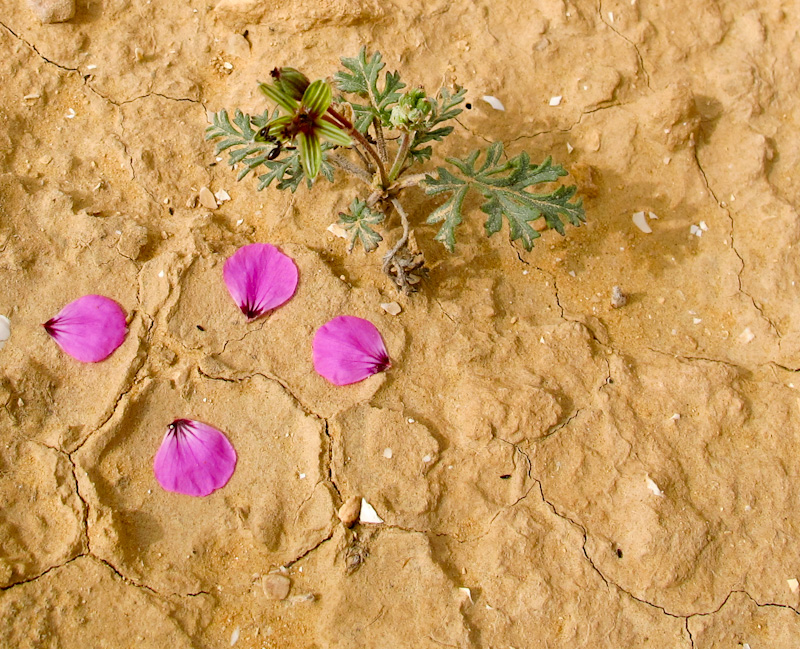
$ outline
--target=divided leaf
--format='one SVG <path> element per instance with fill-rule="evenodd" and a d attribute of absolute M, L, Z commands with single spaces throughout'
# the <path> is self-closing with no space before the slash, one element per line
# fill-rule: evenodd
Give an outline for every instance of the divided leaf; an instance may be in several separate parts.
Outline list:
<path fill-rule="evenodd" d="M 540 165 L 531 166 L 529 155 L 525 152 L 501 164 L 503 145 L 499 142 L 491 145 L 485 154 L 483 165 L 475 168 L 481 152 L 476 150 L 463 159 L 447 158 L 448 162 L 459 170 L 465 179 L 457 177 L 445 168 L 437 168 L 438 178 L 427 174 L 423 183 L 426 194 L 452 193 L 451 197 L 429 216 L 428 223 L 444 222 L 436 237 L 452 252 L 455 242 L 455 229 L 462 221 L 461 209 L 467 190 L 471 187 L 480 192 L 486 200 L 480 209 L 489 216 L 484 225 L 488 237 L 501 230 L 504 217 L 508 221 L 511 241 L 521 240 L 524 249 L 531 251 L 534 240 L 541 235 L 529 223 L 543 217 L 548 227 L 565 235 L 563 216 L 574 226 L 579 226 L 585 219 L 582 201 L 570 202 L 578 189 L 574 186 L 562 186 L 547 194 L 535 194 L 525 190 L 532 185 L 554 181 L 568 173 L 559 165 L 553 165 L 550 156 Z"/>
<path fill-rule="evenodd" d="M 221 138 L 215 145 L 215 154 L 228 150 L 228 165 L 234 166 L 240 163 L 243 165 L 236 178 L 240 180 L 257 167 L 267 162 L 269 156 L 276 147 L 275 143 L 256 140 L 257 132 L 278 116 L 277 108 L 270 119 L 268 110 L 259 116 L 250 116 L 237 109 L 232 122 L 224 109 L 212 115 L 212 124 L 206 128 L 206 141 Z"/>
<path fill-rule="evenodd" d="M 261 190 L 267 187 L 275 180 L 278 190 L 290 189 L 294 193 L 305 178 L 308 187 L 312 187 L 312 181 L 306 176 L 300 156 L 299 150 L 290 150 L 288 155 L 276 160 L 267 160 L 263 163 L 270 169 L 268 173 L 260 175 L 257 189 Z M 322 159 L 319 174 L 326 178 L 329 182 L 333 182 L 333 167 L 327 159 L 327 151 L 333 147 L 328 143 L 322 143 Z"/>
<path fill-rule="evenodd" d="M 355 114 L 354 127 L 364 134 L 374 119 L 379 119 L 383 125 L 388 125 L 391 111 L 388 109 L 401 98 L 399 91 L 405 87 L 398 72 L 387 72 L 382 89 L 379 85 L 379 75 L 385 66 L 380 53 L 376 52 L 368 59 L 366 55 L 366 48 L 362 47 L 357 57 L 340 59 L 342 63 L 350 72 L 337 72 L 334 77 L 337 87 L 343 92 L 355 94 L 370 100 L 367 105 L 348 102 L 352 107 Z"/>
<path fill-rule="evenodd" d="M 466 89 L 460 88 L 453 94 L 446 88 L 442 86 L 433 103 L 433 109 L 425 124 L 425 128 L 415 132 L 415 137 L 408 155 L 416 162 L 421 163 L 430 159 L 432 152 L 432 146 L 421 147 L 422 144 L 433 141 L 440 141 L 453 132 L 454 127 L 450 126 L 435 128 L 437 125 L 454 118 L 464 110 L 457 106 L 465 100 Z"/>
<path fill-rule="evenodd" d="M 374 230 L 370 226 L 383 222 L 385 215 L 368 207 L 366 202 L 355 197 L 349 207 L 349 213 L 339 213 L 339 221 L 349 233 L 348 252 L 351 252 L 357 239 L 363 245 L 365 252 L 370 252 L 378 247 L 379 243 L 382 239 L 381 235 Z"/>

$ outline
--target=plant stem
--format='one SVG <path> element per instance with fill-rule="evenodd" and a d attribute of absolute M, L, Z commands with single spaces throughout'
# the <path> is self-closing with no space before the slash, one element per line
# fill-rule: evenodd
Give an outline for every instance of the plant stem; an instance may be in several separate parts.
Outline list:
<path fill-rule="evenodd" d="M 370 186 L 372 186 L 372 178 L 370 174 L 357 166 L 349 160 L 338 155 L 329 153 L 328 156 L 328 161 L 332 164 L 340 168 L 347 173 L 358 178 Z"/>
<path fill-rule="evenodd" d="M 414 137 L 412 132 L 406 131 L 402 134 L 398 152 L 389 174 L 389 180 L 391 181 L 395 180 L 401 171 Z"/>
<path fill-rule="evenodd" d="M 384 135 L 380 120 L 379 118 L 375 117 L 373 119 L 373 127 L 376 134 L 376 138 L 378 145 L 378 151 L 384 164 L 388 164 L 388 154 Z"/>
<path fill-rule="evenodd" d="M 340 126 L 352 137 L 359 142 L 364 149 L 376 162 L 381 182 L 381 186 L 385 187 L 388 186 L 388 179 L 385 167 L 379 155 L 365 137 L 354 127 L 352 123 L 340 114 L 333 108 L 329 106 L 328 112 L 332 117 L 338 121 Z"/>
<path fill-rule="evenodd" d="M 405 178 L 394 185 L 390 188 L 394 191 L 403 189 L 414 186 L 418 186 L 425 178 L 428 175 L 423 173 L 421 174 L 417 174 L 405 177 Z"/>
<path fill-rule="evenodd" d="M 355 151 L 358 156 L 361 160 L 367 172 L 371 174 L 375 174 L 375 168 L 374 166 L 365 155 L 358 146 L 353 146 L 351 150 Z"/>
<path fill-rule="evenodd" d="M 407 243 L 409 236 L 409 223 L 407 214 L 401 204 L 396 198 L 392 198 L 391 203 L 397 211 L 400 216 L 403 229 L 403 235 L 395 245 L 384 257 L 383 268 L 383 272 L 391 276 L 391 267 L 395 256 Z M 398 267 L 397 272 L 398 280 L 403 290 L 407 291 L 407 282 L 405 278 L 405 274 L 402 269 Z"/>

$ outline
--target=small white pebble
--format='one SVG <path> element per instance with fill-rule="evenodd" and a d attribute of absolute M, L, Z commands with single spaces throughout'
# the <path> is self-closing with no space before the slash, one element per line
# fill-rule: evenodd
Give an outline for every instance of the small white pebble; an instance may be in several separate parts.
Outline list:
<path fill-rule="evenodd" d="M 388 459 L 392 459 L 393 453 L 392 449 L 388 447 L 384 449 L 383 454 L 384 458 Z"/>
<path fill-rule="evenodd" d="M 205 404 L 207 402 L 207 398 L 203 398 L 202 400 Z"/>
<path fill-rule="evenodd" d="M 432 457 L 429 455 L 425 455 L 422 459 L 422 460 L 424 463 L 428 463 L 432 461 Z"/>
<path fill-rule="evenodd" d="M 787 579 L 787 583 L 791 591 L 791 592 L 797 594 L 800 589 L 800 582 L 795 578 L 789 578 L 791 579 Z"/>
<path fill-rule="evenodd" d="M 400 306 L 397 302 L 391 302 L 389 303 L 381 303 L 380 306 L 384 311 L 391 315 L 397 316 L 402 310 Z"/>
<path fill-rule="evenodd" d="M 233 647 L 238 641 L 240 637 L 241 630 L 239 626 L 238 626 L 233 630 L 230 641 L 230 646 Z"/>
<path fill-rule="evenodd" d="M 372 506 L 363 498 L 361 500 L 361 508 L 359 516 L 359 523 L 376 524 L 384 523 L 383 521 Z"/>
<path fill-rule="evenodd" d="M 231 198 L 227 191 L 223 189 L 221 189 L 214 193 L 216 200 L 220 203 L 231 200 Z"/>
<path fill-rule="evenodd" d="M 681 417 L 682 416 L 678 413 L 674 413 L 671 417 L 672 420 L 679 420 Z"/>
<path fill-rule="evenodd" d="M 738 335 L 738 341 L 742 344 L 748 344 L 753 340 L 755 336 L 749 327 L 747 327 Z"/>
<path fill-rule="evenodd" d="M 408 418 L 408 423 L 415 423 L 415 420 L 412 418 Z"/>
<path fill-rule="evenodd" d="M 614 16 L 613 12 L 609 11 L 608 14 L 609 22 L 613 23 L 614 21 Z"/>
<path fill-rule="evenodd" d="M 550 98 L 549 103 L 550 106 L 559 106 L 562 100 L 562 96 L 554 96 Z"/>
<path fill-rule="evenodd" d="M 646 476 L 646 483 L 647 487 L 654 495 L 659 497 L 663 496 L 663 493 L 654 481 L 648 476 Z"/>
<path fill-rule="evenodd" d="M 11 330 L 10 327 L 10 320 L 5 316 L 0 315 L 0 350 L 5 346 L 6 342 L 10 337 Z"/>
<path fill-rule="evenodd" d="M 238 226 L 242 224 L 244 220 L 242 219 L 238 219 L 236 223 L 237 227 Z"/>
<path fill-rule="evenodd" d="M 696 324 L 700 324 L 702 321 L 702 319 L 700 318 L 695 317 L 694 319 L 693 317 L 693 323 Z"/>
<path fill-rule="evenodd" d="M 89 64 L 88 66 L 87 64 L 87 70 L 92 70 L 97 69 L 97 65 L 93 64 Z"/>
<path fill-rule="evenodd" d="M 73 119 L 76 115 L 76 113 L 74 109 L 72 108 L 70 108 L 65 116 L 68 119 Z"/>
<path fill-rule="evenodd" d="M 574 151 L 574 147 L 568 142 L 567 141 L 566 146 L 568 153 L 572 153 Z"/>
<path fill-rule="evenodd" d="M 346 276 L 344 275 L 340 275 L 339 278 L 341 281 L 345 281 L 346 280 Z"/>
<path fill-rule="evenodd" d="M 471 595 L 471 591 L 469 588 L 465 587 L 459 587 L 459 591 L 471 602 L 469 603 L 473 603 L 473 601 Z"/>
<path fill-rule="evenodd" d="M 224 159 L 220 156 L 218 156 L 215 158 L 216 162 L 220 162 Z"/>
<path fill-rule="evenodd" d="M 574 270 L 570 270 L 568 274 L 573 277 L 576 277 L 576 274 Z"/>
<path fill-rule="evenodd" d="M 653 219 L 657 219 L 656 220 L 659 218 L 656 214 L 652 212 L 648 212 L 648 215 L 651 220 Z"/>
<path fill-rule="evenodd" d="M 708 231 L 709 228 L 705 222 L 706 221 L 700 221 L 699 226 L 702 231 Z"/>
<path fill-rule="evenodd" d="M 223 64 L 223 68 L 227 70 L 231 70 L 233 69 L 233 65 L 229 62 L 224 62 Z"/>
<path fill-rule="evenodd" d="M 524 275 L 528 275 L 529 271 L 527 270 L 523 270 L 522 273 Z"/>
<path fill-rule="evenodd" d="M 627 297 L 622 290 L 620 286 L 612 286 L 611 304 L 612 308 L 621 308 L 627 304 Z"/>
<path fill-rule="evenodd" d="M 667 156 L 663 158 L 663 161 L 664 165 L 669 165 L 671 161 L 671 157 Z"/>
<path fill-rule="evenodd" d="M 218 206 L 215 198 L 209 188 L 204 186 L 200 189 L 199 194 L 199 201 L 202 206 L 208 209 L 217 209 Z"/>
<path fill-rule="evenodd" d="M 504 106 L 500 100 L 493 96 L 486 95 L 482 96 L 482 100 L 489 104 L 493 109 L 501 111 L 505 111 Z"/>
<path fill-rule="evenodd" d="M 299 475 L 299 479 L 301 479 L 301 480 L 306 478 L 306 474 L 304 473 L 300 473 Z"/>
<path fill-rule="evenodd" d="M 159 270 L 158 276 L 159 278 L 163 278 L 165 275 L 165 273 L 162 269 L 160 272 Z"/>

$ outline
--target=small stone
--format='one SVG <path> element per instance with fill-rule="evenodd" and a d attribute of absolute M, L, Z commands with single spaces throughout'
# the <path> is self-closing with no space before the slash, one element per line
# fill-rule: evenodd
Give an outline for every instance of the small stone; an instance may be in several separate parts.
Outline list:
<path fill-rule="evenodd" d="M 134 58 L 136 62 L 140 62 L 144 61 L 145 57 L 143 49 L 137 46 L 134 50 Z"/>
<path fill-rule="evenodd" d="M 202 206 L 208 209 L 217 209 L 218 205 L 216 200 L 209 188 L 204 186 L 200 189 L 199 194 L 199 201 Z"/>
<path fill-rule="evenodd" d="M 393 453 L 392 449 L 388 447 L 384 449 L 383 453 L 383 457 L 387 459 L 391 459 L 393 455 Z"/>
<path fill-rule="evenodd" d="M 747 344 L 751 342 L 755 338 L 754 334 L 748 326 L 738 335 L 738 342 L 741 344 Z"/>
<path fill-rule="evenodd" d="M 373 506 L 368 503 L 364 498 L 361 498 L 359 518 L 359 522 L 363 524 L 380 524 L 384 522 L 377 513 Z"/>
<path fill-rule="evenodd" d="M 191 209 L 196 207 L 198 203 L 198 197 L 197 195 L 193 195 L 188 198 L 186 203 L 186 207 Z"/>
<path fill-rule="evenodd" d="M 278 601 L 286 599 L 289 593 L 291 586 L 291 580 L 286 576 L 279 574 L 267 574 L 262 577 L 261 583 L 264 594 L 268 599 Z"/>
<path fill-rule="evenodd" d="M 223 189 L 221 189 L 213 194 L 216 199 L 220 204 L 226 201 L 230 201 L 231 198 L 227 191 Z"/>
<path fill-rule="evenodd" d="M 337 223 L 333 223 L 328 226 L 327 230 L 335 236 L 340 238 L 347 239 L 348 235 L 347 231 L 342 226 Z"/>
<path fill-rule="evenodd" d="M 67 21 L 74 17 L 76 8 L 75 0 L 28 0 L 29 7 L 37 16 L 43 24 L 49 24 Z"/>
<path fill-rule="evenodd" d="M 792 593 L 797 594 L 800 590 L 800 583 L 796 578 L 787 579 L 787 584 Z"/>
<path fill-rule="evenodd" d="M 6 316 L 0 315 L 0 350 L 5 346 L 6 342 L 10 337 L 11 332 L 10 321 Z"/>
<path fill-rule="evenodd" d="M 400 305 L 396 302 L 391 302 L 389 303 L 381 303 L 380 305 L 383 310 L 391 315 L 397 316 L 401 311 Z"/>
<path fill-rule="evenodd" d="M 619 286 L 615 286 L 612 288 L 611 303 L 612 308 L 621 308 L 627 304 L 627 296 L 624 294 Z"/>
<path fill-rule="evenodd" d="M 357 521 L 359 517 L 361 508 L 361 498 L 357 496 L 352 496 L 345 501 L 338 511 L 338 516 L 343 525 L 349 528 L 353 526 Z"/>

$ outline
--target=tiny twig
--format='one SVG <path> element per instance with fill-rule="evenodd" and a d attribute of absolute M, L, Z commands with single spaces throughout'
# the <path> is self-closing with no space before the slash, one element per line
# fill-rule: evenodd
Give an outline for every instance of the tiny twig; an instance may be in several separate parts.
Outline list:
<path fill-rule="evenodd" d="M 400 173 L 407 156 L 413 140 L 413 133 L 408 131 L 404 131 L 401 137 L 399 149 L 389 174 L 389 180 L 394 181 Z"/>
<path fill-rule="evenodd" d="M 380 120 L 378 117 L 373 117 L 373 127 L 375 132 L 378 145 L 378 151 L 382 160 L 385 165 L 388 165 L 388 155 L 385 138 Z"/>
<path fill-rule="evenodd" d="M 425 178 L 429 174 L 422 173 L 409 176 L 391 186 L 391 190 L 395 191 L 401 190 L 413 186 L 418 186 Z"/>
<path fill-rule="evenodd" d="M 351 149 L 356 152 L 356 153 L 362 161 L 367 172 L 371 174 L 375 174 L 375 168 L 374 166 L 361 150 L 359 147 L 354 145 Z"/>
<path fill-rule="evenodd" d="M 379 155 L 374 148 L 364 136 L 355 128 L 351 122 L 344 117 L 333 108 L 329 106 L 328 113 L 339 122 L 341 127 L 352 137 L 359 142 L 364 149 L 376 162 L 381 181 L 381 185 L 385 188 L 388 184 L 388 179 L 385 167 Z"/>
<path fill-rule="evenodd" d="M 350 161 L 336 154 L 328 153 L 328 161 L 341 169 L 347 173 L 358 178 L 371 187 L 372 185 L 372 177 L 368 172 L 360 168 Z"/>

